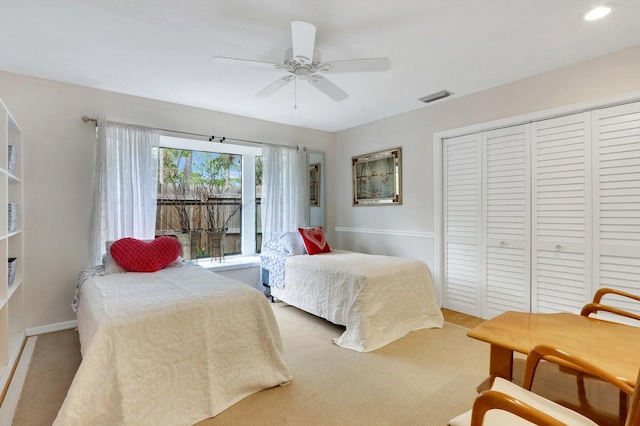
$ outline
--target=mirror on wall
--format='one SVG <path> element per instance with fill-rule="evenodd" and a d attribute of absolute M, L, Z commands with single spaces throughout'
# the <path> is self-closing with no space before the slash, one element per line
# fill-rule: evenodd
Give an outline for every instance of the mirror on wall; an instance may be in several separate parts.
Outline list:
<path fill-rule="evenodd" d="M 309 151 L 307 157 L 309 168 L 310 200 L 309 214 L 310 222 L 309 221 L 310 226 L 320 226 L 325 227 L 325 178 L 324 153 Z"/>

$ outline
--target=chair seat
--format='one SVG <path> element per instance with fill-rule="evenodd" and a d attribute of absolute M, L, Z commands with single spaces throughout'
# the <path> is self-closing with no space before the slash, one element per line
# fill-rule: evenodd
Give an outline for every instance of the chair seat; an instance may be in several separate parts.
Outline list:
<path fill-rule="evenodd" d="M 492 386 L 491 390 L 503 393 L 511 396 L 565 423 L 570 426 L 596 426 L 598 424 L 579 414 L 552 401 L 548 400 L 504 379 L 496 377 Z M 530 426 L 534 424 L 506 411 L 497 409 L 492 409 L 486 413 L 483 425 L 502 425 L 516 426 L 525 425 Z M 449 422 L 449 426 L 469 426 L 471 423 L 471 418 L 472 410 L 458 416 Z"/>

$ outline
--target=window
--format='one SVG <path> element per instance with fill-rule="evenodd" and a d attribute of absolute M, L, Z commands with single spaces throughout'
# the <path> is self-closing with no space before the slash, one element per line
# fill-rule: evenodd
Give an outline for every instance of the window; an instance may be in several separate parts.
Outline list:
<path fill-rule="evenodd" d="M 255 160 L 255 184 L 256 186 L 255 191 L 256 207 L 255 212 L 256 234 L 256 252 L 260 252 L 262 244 L 262 232 L 261 209 L 261 200 L 262 178 L 262 173 L 263 157 L 258 155 Z"/>
<path fill-rule="evenodd" d="M 183 245 L 182 254 L 185 259 L 210 258 L 220 258 L 226 255 L 241 254 L 255 254 L 259 239 L 257 231 L 256 212 L 256 156 L 262 152 L 259 148 L 199 141 L 162 136 L 160 140 L 158 184 L 158 198 L 156 222 L 156 235 L 175 235 Z"/>

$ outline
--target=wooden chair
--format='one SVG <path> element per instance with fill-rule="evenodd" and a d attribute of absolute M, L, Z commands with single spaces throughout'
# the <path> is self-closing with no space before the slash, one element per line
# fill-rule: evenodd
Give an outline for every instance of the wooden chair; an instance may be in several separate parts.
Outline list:
<path fill-rule="evenodd" d="M 606 371 L 588 362 L 573 356 L 563 350 L 544 345 L 540 345 L 532 349 L 527 358 L 522 387 L 498 377 L 494 380 L 491 389 L 481 392 L 476 399 L 471 410 L 453 419 L 448 423 L 452 426 L 509 425 L 536 425 L 549 426 L 572 425 L 598 425 L 594 421 L 578 413 L 535 394 L 531 390 L 537 366 L 542 359 L 552 362 L 562 361 L 573 365 L 579 370 L 585 371 L 614 385 L 632 399 L 626 417 L 625 426 L 640 426 L 640 410 L 639 405 L 640 391 L 620 380 Z"/>
<path fill-rule="evenodd" d="M 596 319 L 625 323 L 636 326 L 640 326 L 640 322 L 636 324 L 635 321 L 625 321 L 616 317 L 629 318 L 633 320 L 640 321 L 640 315 L 607 304 L 603 304 L 602 300 L 605 295 L 614 295 L 640 302 L 640 296 L 612 288 L 600 288 L 594 295 L 593 300 L 582 308 L 580 315 L 587 317 L 593 314 L 597 314 L 603 312 L 613 315 L 601 316 Z M 575 372 L 579 389 L 582 397 L 584 393 L 584 375 L 579 372 Z M 627 398 L 621 389 L 619 402 L 620 412 L 622 413 L 626 410 Z M 563 371 L 568 372 L 564 368 Z"/>
<path fill-rule="evenodd" d="M 585 305 L 581 311 L 581 315 L 587 317 L 594 313 L 605 312 L 616 315 L 629 318 L 640 321 L 640 315 L 612 306 L 601 303 L 604 296 L 608 294 L 615 295 L 634 300 L 640 302 L 640 296 L 625 292 L 620 290 L 609 288 L 600 288 L 595 294 L 592 302 Z"/>

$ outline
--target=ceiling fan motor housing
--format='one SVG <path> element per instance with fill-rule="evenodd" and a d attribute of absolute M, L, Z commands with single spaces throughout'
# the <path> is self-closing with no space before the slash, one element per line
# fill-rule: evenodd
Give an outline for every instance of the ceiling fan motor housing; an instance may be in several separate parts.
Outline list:
<path fill-rule="evenodd" d="M 312 72 L 310 68 L 307 66 L 301 66 L 296 68 L 295 68 L 293 72 L 298 79 L 307 79 L 311 76 Z"/>

